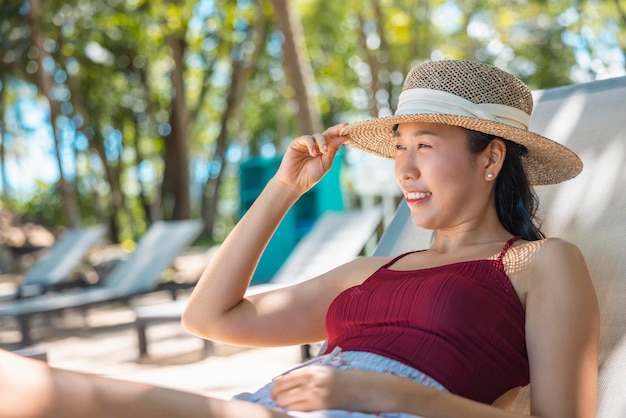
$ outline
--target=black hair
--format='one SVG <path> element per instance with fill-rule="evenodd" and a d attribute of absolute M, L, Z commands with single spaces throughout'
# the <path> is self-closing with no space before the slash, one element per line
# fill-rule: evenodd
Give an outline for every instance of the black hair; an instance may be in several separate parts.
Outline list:
<path fill-rule="evenodd" d="M 522 164 L 522 158 L 529 151 L 522 145 L 505 139 L 499 138 L 506 144 L 506 156 L 496 182 L 495 189 L 495 201 L 498 218 L 502 225 L 512 234 L 521 237 L 526 240 L 532 241 L 541 239 L 545 237 L 539 227 L 536 215 L 539 203 L 538 197 L 528 180 Z M 467 129 L 469 150 L 473 153 L 478 153 L 484 150 L 496 137 L 492 135 Z"/>

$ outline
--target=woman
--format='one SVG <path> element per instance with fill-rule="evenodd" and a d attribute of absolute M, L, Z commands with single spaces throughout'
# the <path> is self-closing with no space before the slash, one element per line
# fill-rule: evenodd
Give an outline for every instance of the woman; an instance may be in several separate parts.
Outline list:
<path fill-rule="evenodd" d="M 533 221 L 536 204 L 530 185 L 560 182 L 577 175 L 583 164 L 569 149 L 526 130 L 533 102 L 529 91 L 518 79 L 494 67 L 466 60 L 424 63 L 412 69 L 406 79 L 396 116 L 347 125 L 335 125 L 321 134 L 298 137 L 291 143 L 276 174 L 221 247 L 194 290 L 182 321 L 188 330 L 205 338 L 250 346 L 294 345 L 327 339 L 328 352 L 303 367 L 285 373 L 254 394 L 242 394 L 237 401 L 221 401 L 132 384 L 57 371 L 20 359 L 17 374 L 27 370 L 38 376 L 35 387 L 19 384 L 19 377 L 0 369 L 0 416 L 71 416 L 348 417 L 517 417 L 502 408 L 519 387 L 531 382 L 531 415 L 545 417 L 591 417 L 595 415 L 597 373 L 598 310 L 594 292 L 582 255 L 573 244 L 555 238 L 545 239 Z M 416 225 L 436 231 L 431 248 L 391 258 L 365 256 L 305 283 L 245 298 L 244 294 L 264 248 L 286 211 L 327 172 L 339 147 L 348 140 L 352 146 L 395 160 L 395 174 Z M 14 402 L 16 397 L 37 392 L 35 410 Z"/>

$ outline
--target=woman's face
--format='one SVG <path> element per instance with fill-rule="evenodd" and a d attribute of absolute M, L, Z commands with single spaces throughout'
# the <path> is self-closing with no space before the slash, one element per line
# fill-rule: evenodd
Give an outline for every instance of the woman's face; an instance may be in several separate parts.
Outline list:
<path fill-rule="evenodd" d="M 488 203 L 489 189 L 485 180 L 485 167 L 488 161 L 484 153 L 474 154 L 469 151 L 466 131 L 462 128 L 446 125 L 430 123 L 403 123 L 398 125 L 395 135 L 396 147 L 395 174 L 410 209 L 413 222 L 419 226 L 429 229 L 442 229 L 460 227 L 474 221 L 476 217 L 484 213 Z"/>

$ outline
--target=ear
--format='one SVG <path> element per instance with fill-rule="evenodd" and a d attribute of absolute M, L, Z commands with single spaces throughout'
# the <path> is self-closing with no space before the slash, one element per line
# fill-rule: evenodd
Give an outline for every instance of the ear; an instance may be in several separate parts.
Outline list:
<path fill-rule="evenodd" d="M 506 146 L 503 140 L 495 137 L 489 144 L 482 153 L 481 161 L 483 162 L 484 175 L 485 181 L 492 181 L 496 179 L 503 165 L 506 154 Z"/>

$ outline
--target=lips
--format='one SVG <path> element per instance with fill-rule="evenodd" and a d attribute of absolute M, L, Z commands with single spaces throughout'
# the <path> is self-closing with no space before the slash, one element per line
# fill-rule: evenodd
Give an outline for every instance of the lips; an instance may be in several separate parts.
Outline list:
<path fill-rule="evenodd" d="M 415 203 L 420 202 L 430 197 L 433 194 L 430 192 L 404 192 L 407 203 Z"/>

